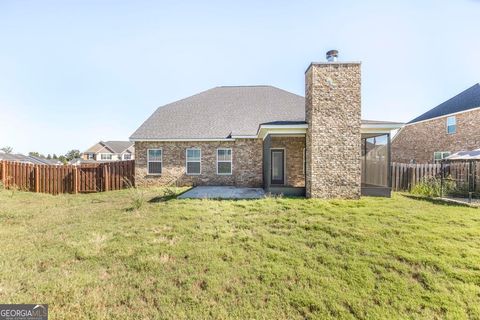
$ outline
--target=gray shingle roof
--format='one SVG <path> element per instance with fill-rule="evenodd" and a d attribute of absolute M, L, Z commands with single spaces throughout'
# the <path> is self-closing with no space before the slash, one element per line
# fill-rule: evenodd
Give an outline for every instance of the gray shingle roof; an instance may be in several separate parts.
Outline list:
<path fill-rule="evenodd" d="M 257 134 L 258 129 L 261 124 L 284 125 L 301 124 L 305 123 L 305 101 L 304 97 L 286 91 L 272 86 L 226 86 L 214 88 L 158 108 L 132 135 L 130 139 L 205 139 L 221 139 L 233 136 L 253 136 Z M 384 121 L 362 120 L 363 124 L 387 123 Z"/>
<path fill-rule="evenodd" d="M 217 87 L 169 104 L 159 108 L 132 134 L 131 139 L 173 139 L 210 138 L 226 138 L 232 135 L 255 135 L 260 124 L 277 121 L 305 121 L 305 115 L 304 98 L 300 96 L 272 86 L 235 86 L 231 87 Z"/>
<path fill-rule="evenodd" d="M 116 153 L 121 153 L 125 151 L 127 149 L 131 147 L 133 147 L 133 143 L 129 141 L 107 141 L 102 143 L 106 144 L 105 145 Z"/>
<path fill-rule="evenodd" d="M 121 153 L 125 151 L 126 149 L 133 148 L 133 142 L 129 141 L 100 141 L 100 142 L 94 145 L 84 152 L 85 153 L 96 153 L 100 151 L 105 147 L 113 153 Z"/>
<path fill-rule="evenodd" d="M 11 161 L 25 163 L 37 164 L 44 165 L 62 165 L 62 163 L 58 160 L 53 159 L 49 159 L 33 156 L 27 156 L 20 154 L 12 154 L 0 153 L 0 160 Z"/>
<path fill-rule="evenodd" d="M 478 83 L 462 92 L 450 99 L 410 121 L 409 124 L 430 119 L 437 117 L 459 112 L 464 111 L 475 108 L 480 107 L 480 84 Z"/>
<path fill-rule="evenodd" d="M 37 164 L 54 165 L 62 165 L 64 164 L 60 161 L 56 159 L 48 159 L 40 157 L 34 156 L 27 156 L 28 158 L 32 160 L 32 162 Z"/>
<path fill-rule="evenodd" d="M 28 162 L 32 163 L 31 160 L 29 160 L 27 156 L 21 154 L 17 154 L 5 153 L 0 152 L 0 160 L 12 161 L 19 162 Z"/>

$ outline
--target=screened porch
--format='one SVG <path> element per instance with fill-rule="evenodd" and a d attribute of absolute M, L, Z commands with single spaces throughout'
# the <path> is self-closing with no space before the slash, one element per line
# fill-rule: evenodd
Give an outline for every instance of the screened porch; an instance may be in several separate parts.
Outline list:
<path fill-rule="evenodd" d="M 385 196 L 389 197 L 391 192 L 391 186 L 390 161 L 391 157 L 390 152 L 390 134 L 386 133 L 364 133 L 362 136 L 362 141 L 361 146 L 362 150 L 361 155 L 361 171 L 362 169 L 361 181 L 362 195 L 379 196 Z"/>

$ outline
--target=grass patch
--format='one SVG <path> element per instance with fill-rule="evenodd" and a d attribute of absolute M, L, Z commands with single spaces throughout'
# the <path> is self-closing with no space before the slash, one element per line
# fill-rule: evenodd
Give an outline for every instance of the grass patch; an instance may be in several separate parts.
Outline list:
<path fill-rule="evenodd" d="M 395 193 L 392 199 L 366 198 L 356 201 L 328 201 L 282 198 L 231 201 L 199 200 L 178 200 L 163 189 L 142 190 L 142 205 L 132 211 L 132 197 L 128 190 L 103 193 L 53 196 L 33 193 L 0 191 L 0 302 L 5 303 L 48 303 L 52 319 L 72 318 L 135 319 L 157 318 L 196 319 L 215 318 L 288 319 L 351 319 L 444 318 L 457 319 L 480 318 L 480 213 L 478 209 L 420 201 Z"/>

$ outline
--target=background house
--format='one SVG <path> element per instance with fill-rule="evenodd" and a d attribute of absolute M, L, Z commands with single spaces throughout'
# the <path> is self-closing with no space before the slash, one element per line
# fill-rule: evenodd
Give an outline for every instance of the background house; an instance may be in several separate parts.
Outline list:
<path fill-rule="evenodd" d="M 474 150 L 480 148 L 480 85 L 478 83 L 452 98 L 444 102 L 407 123 L 397 134 L 393 139 L 392 144 L 392 158 L 394 162 L 411 163 L 430 163 L 441 160 L 458 151 L 463 151 Z"/>
<path fill-rule="evenodd" d="M 81 159 L 88 161 L 113 161 L 130 160 L 134 160 L 135 157 L 134 152 L 134 143 L 129 141 L 100 141 L 82 153 Z"/>

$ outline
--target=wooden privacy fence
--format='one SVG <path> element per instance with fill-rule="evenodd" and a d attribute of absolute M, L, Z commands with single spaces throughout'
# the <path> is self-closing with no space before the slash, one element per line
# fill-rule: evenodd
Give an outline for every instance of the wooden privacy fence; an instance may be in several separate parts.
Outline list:
<path fill-rule="evenodd" d="M 441 164 L 414 164 L 396 163 L 392 163 L 392 191 L 408 191 L 412 189 L 415 185 L 422 181 L 426 178 L 432 178 L 436 177 L 440 178 L 441 172 Z"/>
<path fill-rule="evenodd" d="M 417 184 L 429 178 L 436 178 L 441 179 L 442 177 L 447 180 L 456 181 L 457 184 L 463 184 L 478 180 L 477 178 L 480 177 L 480 166 L 477 166 L 475 162 L 461 161 L 456 162 L 450 162 L 444 163 L 443 168 L 441 164 L 416 164 L 392 163 L 392 190 L 397 191 L 409 191 Z"/>
<path fill-rule="evenodd" d="M 0 178 L 5 188 L 17 188 L 20 190 L 53 194 L 70 193 L 102 192 L 104 191 L 124 189 L 134 185 L 134 160 L 129 161 L 124 161 L 89 164 L 84 164 L 76 166 L 68 165 L 38 165 L 7 161 L 0 161 Z"/>

